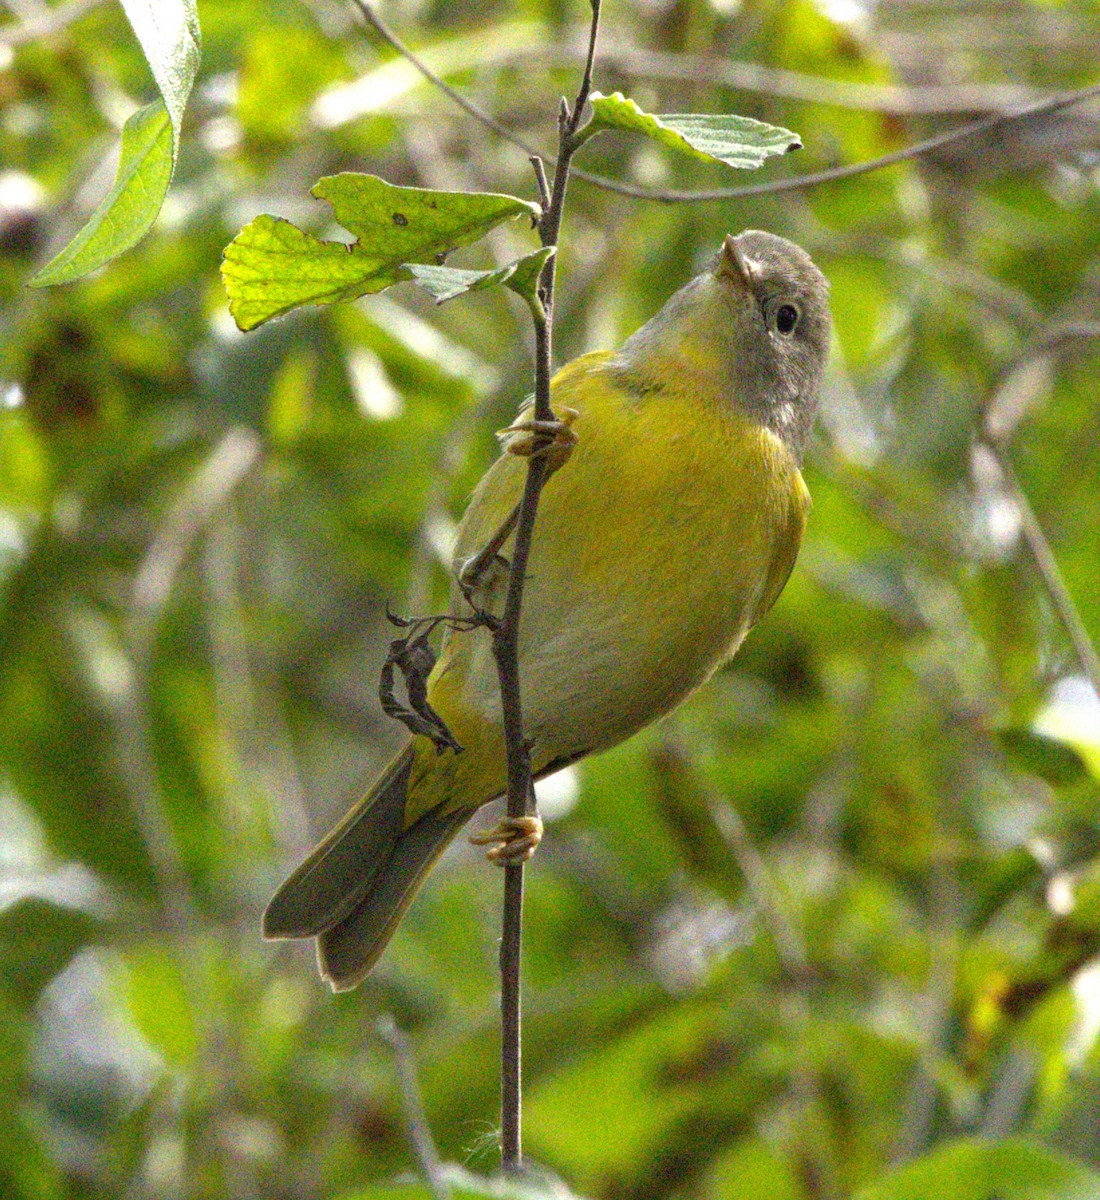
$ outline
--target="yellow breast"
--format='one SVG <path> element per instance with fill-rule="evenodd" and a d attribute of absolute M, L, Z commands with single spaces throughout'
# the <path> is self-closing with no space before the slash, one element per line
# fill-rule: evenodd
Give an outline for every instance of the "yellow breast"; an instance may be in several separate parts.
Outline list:
<path fill-rule="evenodd" d="M 553 403 L 578 410 L 574 428 L 580 438 L 569 461 L 549 480 L 543 492 L 524 595 L 520 658 L 525 730 L 534 740 L 535 768 L 614 745 L 672 708 L 729 656 L 782 589 L 801 538 L 808 498 L 795 461 L 778 438 L 731 407 L 676 382 L 640 396 L 616 383 L 606 355 L 590 355 L 570 365 L 554 381 Z M 450 636 L 432 680 L 429 700 L 469 750 L 452 764 L 458 776 L 447 786 L 484 793 L 466 802 L 480 803 L 503 789 L 497 673 L 484 631 Z M 520 496 L 527 464 L 505 453 L 481 482 L 464 521 L 456 558 L 466 558 L 489 537 Z"/>

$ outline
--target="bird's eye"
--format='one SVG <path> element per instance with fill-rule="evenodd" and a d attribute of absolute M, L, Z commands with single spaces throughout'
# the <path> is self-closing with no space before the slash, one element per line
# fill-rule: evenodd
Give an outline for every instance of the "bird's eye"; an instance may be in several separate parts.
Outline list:
<path fill-rule="evenodd" d="M 800 314 L 797 307 L 788 303 L 784 303 L 777 308 L 775 315 L 775 327 L 778 333 L 784 336 L 790 336 L 797 326 Z"/>

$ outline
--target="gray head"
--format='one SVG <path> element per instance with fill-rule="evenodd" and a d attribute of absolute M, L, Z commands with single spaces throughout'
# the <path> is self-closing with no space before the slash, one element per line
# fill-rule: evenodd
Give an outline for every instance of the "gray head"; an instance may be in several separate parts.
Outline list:
<path fill-rule="evenodd" d="M 827 281 L 803 249 L 777 235 L 749 229 L 736 237 L 729 234 L 709 267 L 668 300 L 662 310 L 627 341 L 613 363 L 645 391 L 660 361 L 690 371 L 695 361 L 723 363 L 725 377 L 720 383 L 722 397 L 777 434 L 801 461 L 819 403 L 819 391 L 828 355 L 830 334 Z M 709 343 L 712 354 L 698 352 Z"/>

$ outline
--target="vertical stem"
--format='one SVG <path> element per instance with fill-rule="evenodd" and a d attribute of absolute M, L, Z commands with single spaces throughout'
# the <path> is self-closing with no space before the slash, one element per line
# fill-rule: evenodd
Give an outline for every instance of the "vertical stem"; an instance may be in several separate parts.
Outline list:
<path fill-rule="evenodd" d="M 530 457 L 511 558 L 508 588 L 503 614 L 492 641 L 499 676 L 507 765 L 507 809 L 509 817 L 521 817 L 535 810 L 530 747 L 524 736 L 518 655 L 518 636 L 523 593 L 540 492 L 546 477 L 546 459 L 536 453 Z M 500 957 L 501 979 L 501 1028 L 502 1168 L 508 1174 L 522 1171 L 521 1123 L 521 1027 L 520 976 L 522 933 L 523 865 L 505 867 L 504 911 Z M 563 99 L 559 115 L 559 154 L 548 206 L 545 202 L 546 182 L 541 162 L 532 162 L 545 208 L 538 227 L 543 246 L 557 246 L 571 159 L 582 142 L 576 136 L 590 89 L 600 13 L 600 0 L 591 0 L 592 14 L 588 52 L 582 80 L 572 111 Z M 536 338 L 534 417 L 540 421 L 554 420 L 550 400 L 554 272 L 555 255 L 550 257 L 543 268 L 537 299 L 530 303 Z"/>
<path fill-rule="evenodd" d="M 545 477 L 545 458 L 535 456 L 529 462 L 511 562 L 504 615 L 494 637 L 494 652 L 497 662 L 507 754 L 507 810 L 510 817 L 521 817 L 534 808 L 530 750 L 523 734 L 518 652 L 518 635 L 523 591 L 539 496 Z M 500 958 L 501 980 L 501 1112 L 502 1166 L 506 1173 L 518 1173 L 522 1168 L 521 1131 L 521 1014 L 520 993 L 524 870 L 523 863 L 505 866 L 504 908 Z M 545 374 L 546 407 L 549 412 L 550 327 L 541 304 L 531 305 L 536 331 L 536 383 Z"/>

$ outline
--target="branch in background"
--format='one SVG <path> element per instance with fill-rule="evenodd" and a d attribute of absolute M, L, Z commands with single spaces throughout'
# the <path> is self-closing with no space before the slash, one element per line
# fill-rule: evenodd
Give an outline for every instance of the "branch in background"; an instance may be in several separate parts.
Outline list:
<path fill-rule="evenodd" d="M 699 191 L 652 189 L 613 180 L 581 170 L 571 172 L 577 178 L 608 191 L 638 199 L 662 203 L 705 202 L 799 190 L 872 172 L 898 163 L 927 155 L 944 146 L 1012 124 L 1054 113 L 1100 94 L 1099 83 L 1078 90 L 1041 99 L 1009 112 L 1002 111 L 937 135 L 878 158 L 796 177 L 740 187 Z M 557 167 L 557 160 L 541 153 L 528 141 L 516 134 L 447 84 L 399 40 L 379 18 L 367 0 L 352 0 L 372 28 L 396 51 L 403 56 L 430 82 L 474 119 L 511 144 Z M 818 88 L 826 82 L 799 75 L 799 87 L 813 85 Z M 912 113 L 946 111 L 932 107 L 922 109 L 914 103 L 908 111 Z M 838 99 L 819 94 L 813 98 L 822 103 L 841 103 Z M 778 73 L 771 83 L 780 84 L 779 76 L 793 73 Z M 746 67 L 750 64 L 727 64 L 727 69 L 738 66 Z M 730 86 L 740 86 L 731 79 L 727 81 Z M 786 79 L 786 84 L 794 87 L 794 80 Z"/>
<path fill-rule="evenodd" d="M 712 785 L 674 736 L 666 736 L 652 761 L 655 768 L 666 776 L 673 792 L 683 791 L 695 797 L 695 803 L 707 810 L 742 877 L 747 892 L 771 940 L 789 989 L 784 1008 L 787 1022 L 800 1030 L 807 1025 L 810 1015 L 809 996 L 817 981 L 804 937 L 789 916 L 780 887 L 748 833 L 737 809 Z M 792 1074 L 792 1092 L 799 1111 L 802 1130 L 798 1149 L 799 1171 L 809 1194 L 817 1200 L 841 1200 L 840 1172 L 831 1138 L 826 1133 L 822 1114 L 825 1107 L 822 1084 L 816 1067 L 797 1067 Z"/>
<path fill-rule="evenodd" d="M 633 76 L 722 85 L 737 90 L 816 104 L 902 116 L 943 115 L 962 112 L 1001 111 L 1043 98 L 1032 89 L 1015 85 L 935 85 L 915 86 L 851 82 L 714 56 L 662 52 L 602 43 L 601 60 Z"/>
<path fill-rule="evenodd" d="M 444 1175 L 440 1158 L 426 1117 L 410 1041 L 390 1014 L 385 1014 L 376 1021 L 377 1034 L 393 1049 L 395 1063 L 410 1140 L 429 1188 L 435 1200 L 450 1200 L 451 1192 Z"/>
<path fill-rule="evenodd" d="M 706 800 L 713 820 L 743 876 L 746 887 L 764 921 L 784 970 L 789 977 L 796 980 L 808 979 L 811 971 L 805 940 L 790 920 L 775 880 L 755 845 L 750 839 L 737 809 L 714 789 L 708 787 Z"/>
<path fill-rule="evenodd" d="M 787 179 L 740 187 L 702 191 L 656 190 L 585 175 L 577 171 L 577 176 L 612 191 L 639 199 L 668 203 L 681 202 L 707 202 L 800 190 L 873 172 L 898 163 L 927 155 L 945 146 L 1013 124 L 1048 115 L 1100 95 L 1100 83 L 1033 103 L 1013 112 L 995 114 L 928 138 L 900 150 L 865 162 L 836 167 Z"/>
<path fill-rule="evenodd" d="M 165 813 L 152 742 L 150 703 L 150 673 L 159 621 L 178 574 L 200 534 L 256 461 L 261 451 L 258 436 L 243 428 L 231 428 L 188 482 L 162 522 L 134 578 L 125 633 L 125 645 L 132 673 L 131 685 L 119 709 L 120 762 L 140 830 L 156 874 L 162 902 L 176 934 L 196 927 L 195 908 L 179 849 Z"/>
<path fill-rule="evenodd" d="M 1030 550 L 1051 603 L 1073 647 L 1079 666 L 1096 693 L 1100 697 L 1100 658 L 1059 568 L 1049 542 L 1007 455 L 1007 442 L 1035 398 L 1031 392 L 1012 397 L 1011 384 L 1027 366 L 1064 344 L 1081 339 L 1100 338 L 1100 322 L 1071 322 L 1053 326 L 1042 334 L 1017 362 L 1002 377 L 1002 381 L 980 413 L 981 432 L 979 445 L 988 453 L 1000 476 L 1001 481 L 1020 518 L 1021 530 Z"/>
<path fill-rule="evenodd" d="M 1079 666 L 1098 696 L 1100 696 L 1100 659 L 1062 575 L 1052 550 L 1040 524 L 1002 446 L 990 440 L 982 443 L 988 451 L 1000 472 L 1004 486 L 1020 517 L 1022 532 L 1030 550 L 1049 598 L 1072 644 Z"/>
<path fill-rule="evenodd" d="M 923 1037 L 900 1111 L 900 1129 L 890 1157 L 891 1166 L 898 1166 L 925 1153 L 933 1139 L 934 1121 L 941 1086 L 937 1064 L 946 1055 L 952 1032 L 960 953 L 959 937 L 962 926 L 962 900 L 954 865 L 948 861 L 935 864 L 930 882 L 930 964 L 918 1021 Z"/>

